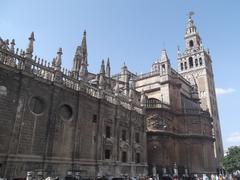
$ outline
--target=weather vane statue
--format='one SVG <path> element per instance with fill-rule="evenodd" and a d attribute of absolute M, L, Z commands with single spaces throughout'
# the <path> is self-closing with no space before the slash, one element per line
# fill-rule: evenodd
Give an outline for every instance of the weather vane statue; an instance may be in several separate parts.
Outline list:
<path fill-rule="evenodd" d="M 189 19 L 191 19 L 194 14 L 193 10 L 192 12 L 191 10 L 188 14 Z"/>

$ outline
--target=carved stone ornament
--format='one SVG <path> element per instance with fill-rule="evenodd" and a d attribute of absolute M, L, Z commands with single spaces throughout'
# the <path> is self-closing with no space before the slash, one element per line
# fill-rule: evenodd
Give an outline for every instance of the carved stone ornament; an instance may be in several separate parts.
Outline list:
<path fill-rule="evenodd" d="M 167 127 L 167 121 L 162 117 L 158 114 L 152 114 L 154 115 L 150 115 L 147 119 L 147 126 L 148 130 L 165 130 Z"/>

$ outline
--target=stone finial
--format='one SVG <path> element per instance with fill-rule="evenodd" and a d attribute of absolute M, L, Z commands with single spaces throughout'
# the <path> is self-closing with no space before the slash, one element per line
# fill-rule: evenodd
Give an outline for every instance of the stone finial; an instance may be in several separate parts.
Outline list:
<path fill-rule="evenodd" d="M 60 71 L 61 70 L 62 58 L 63 57 L 61 57 L 63 53 L 62 52 L 62 48 L 58 48 L 60 49 L 58 50 L 56 58 L 54 58 L 53 63 L 54 68 L 55 70 L 59 70 Z"/>
<path fill-rule="evenodd" d="M 15 46 L 14 48 L 15 44 L 15 40 L 13 38 L 11 42 L 10 44 L 11 44 L 10 50 L 13 54 L 15 51 Z"/>
<path fill-rule="evenodd" d="M 33 44 L 35 40 L 34 36 L 34 32 L 32 32 L 29 38 L 29 42 L 28 47 L 26 50 L 26 54 L 28 58 L 32 58 L 32 54 L 34 49 L 33 46 Z"/>
<path fill-rule="evenodd" d="M 105 67 L 104 60 L 102 60 L 100 71 L 99 76 L 99 89 L 104 89 L 105 87 Z"/>

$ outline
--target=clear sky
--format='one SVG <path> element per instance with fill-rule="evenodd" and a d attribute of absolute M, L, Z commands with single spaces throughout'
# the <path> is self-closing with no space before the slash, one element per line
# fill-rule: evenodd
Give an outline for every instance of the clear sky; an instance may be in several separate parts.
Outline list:
<path fill-rule="evenodd" d="M 25 49 L 28 43 L 28 38 L 31 32 L 35 31 L 35 45 L 34 54 L 49 61 L 56 56 L 57 48 L 63 47 L 63 67 L 71 68 L 76 46 L 80 44 L 83 32 L 86 28 L 87 33 L 88 53 L 89 71 L 97 73 L 100 68 L 101 59 L 109 57 L 111 61 L 112 74 L 117 73 L 124 61 L 131 71 L 140 73 L 148 72 L 154 60 L 159 57 L 162 49 L 166 48 L 173 67 L 176 67 L 176 60 L 177 44 L 183 51 L 184 47 L 184 36 L 187 18 L 187 14 L 190 10 L 195 12 L 194 18 L 195 23 L 202 38 L 204 47 L 210 49 L 213 62 L 213 66 L 218 97 L 218 102 L 224 146 L 226 148 L 233 145 L 240 145 L 240 97 L 239 93 L 240 89 L 240 82 L 238 72 L 240 72 L 240 24 L 240 1 L 236 0 L 210 0 L 139 0 L 53 0 L 0 0 L 0 36 L 4 39 L 15 39 L 17 47 Z"/>

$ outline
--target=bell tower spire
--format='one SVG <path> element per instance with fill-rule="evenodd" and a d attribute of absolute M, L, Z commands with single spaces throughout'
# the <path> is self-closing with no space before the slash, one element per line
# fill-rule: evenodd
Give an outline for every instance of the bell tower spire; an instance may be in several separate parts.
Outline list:
<path fill-rule="evenodd" d="M 215 89 L 214 77 L 212 67 L 212 62 L 211 57 L 208 51 L 203 48 L 201 39 L 193 20 L 192 17 L 194 13 L 190 11 L 188 18 L 186 32 L 184 37 L 186 46 L 184 51 L 182 54 L 179 49 L 177 56 L 178 64 L 178 72 L 186 79 L 190 82 L 195 89 L 199 96 L 201 104 L 202 110 L 209 110 L 210 115 L 213 119 L 213 135 L 216 140 L 214 145 L 215 155 L 217 162 L 218 166 L 221 167 L 221 163 L 223 156 L 223 148 L 221 132 L 219 116 L 218 111 L 216 94 Z"/>
<path fill-rule="evenodd" d="M 192 12 L 189 12 L 187 25 L 185 35 L 185 43 L 186 49 L 188 49 L 199 48 L 201 45 L 201 39 L 199 33 L 197 31 L 197 27 L 196 27 L 192 18 L 192 17 L 194 14 L 194 12 L 190 11 Z"/>

